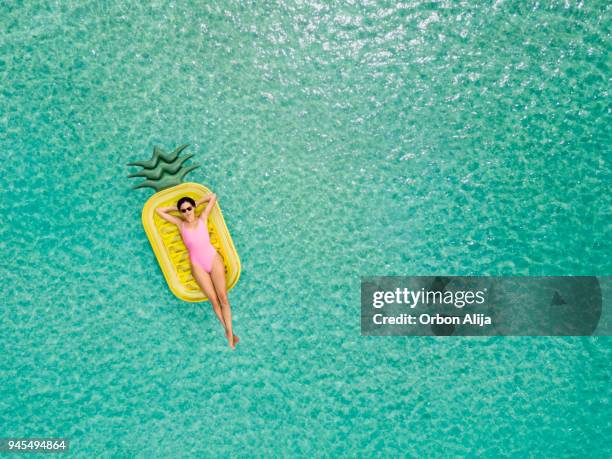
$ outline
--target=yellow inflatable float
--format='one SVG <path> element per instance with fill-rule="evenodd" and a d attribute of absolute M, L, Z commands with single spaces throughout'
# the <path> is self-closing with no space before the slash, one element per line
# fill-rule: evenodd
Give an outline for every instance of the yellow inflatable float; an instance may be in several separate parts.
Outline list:
<path fill-rule="evenodd" d="M 175 206 L 180 197 L 187 196 L 196 201 L 211 192 L 208 188 L 196 183 L 181 183 L 184 176 L 199 165 L 183 167 L 183 163 L 194 155 L 188 155 L 179 158 L 179 154 L 189 145 L 182 145 L 169 154 L 155 146 L 153 156 L 149 161 L 131 163 L 127 166 L 141 166 L 143 170 L 128 177 L 144 177 L 148 179 L 132 188 L 151 187 L 157 191 L 145 204 L 142 210 L 142 224 L 170 289 L 178 298 L 192 303 L 209 300 L 200 289 L 192 275 L 188 252 L 184 244 L 177 226 L 160 218 L 154 210 L 160 207 Z M 240 261 L 218 203 L 216 203 L 208 218 L 208 228 L 211 242 L 224 261 L 226 274 L 227 291 L 231 290 L 236 284 L 240 275 Z"/>

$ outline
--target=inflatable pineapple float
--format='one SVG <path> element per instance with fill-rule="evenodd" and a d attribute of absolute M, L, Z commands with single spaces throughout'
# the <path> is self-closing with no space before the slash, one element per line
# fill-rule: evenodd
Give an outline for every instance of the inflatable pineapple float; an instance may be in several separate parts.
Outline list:
<path fill-rule="evenodd" d="M 155 209 L 164 206 L 174 206 L 181 197 L 188 196 L 196 201 L 211 191 L 198 183 L 181 183 L 187 173 L 200 166 L 196 164 L 184 167 L 184 163 L 194 155 L 179 156 L 189 145 L 182 145 L 170 153 L 163 152 L 159 147 L 155 147 L 151 158 L 147 161 L 129 163 L 128 166 L 137 166 L 142 167 L 141 171 L 129 175 L 129 177 L 143 177 L 147 179 L 132 188 L 151 187 L 157 192 L 147 200 L 142 210 L 142 224 L 170 289 L 178 298 L 191 302 L 208 301 L 192 276 L 188 252 L 184 245 L 177 226 L 162 219 L 156 214 Z M 236 284 L 240 275 L 240 261 L 224 220 L 219 204 L 216 203 L 208 218 L 208 228 L 211 242 L 223 259 L 225 266 L 227 287 L 228 291 Z"/>

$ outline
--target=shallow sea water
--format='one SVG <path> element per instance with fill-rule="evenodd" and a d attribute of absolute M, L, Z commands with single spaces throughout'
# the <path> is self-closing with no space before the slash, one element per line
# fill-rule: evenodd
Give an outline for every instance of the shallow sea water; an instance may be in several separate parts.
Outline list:
<path fill-rule="evenodd" d="M 360 336 L 360 277 L 374 275 L 611 275 L 610 9 L 609 2 L 263 2 L 26 2 L 8 1 L 0 5 L 0 211 L 0 271 L 2 278 L 0 385 L 0 436 L 66 436 L 76 457 L 307 456 L 608 456 L 610 425 L 610 338 L 382 338 Z M 242 262 L 242 276 L 230 295 L 239 349 L 231 353 L 209 303 L 187 304 L 170 293 L 140 222 L 141 209 L 152 190 L 132 190 L 127 162 L 148 159 L 155 144 L 169 150 L 185 142 L 201 167 L 186 177 L 215 191 Z"/>

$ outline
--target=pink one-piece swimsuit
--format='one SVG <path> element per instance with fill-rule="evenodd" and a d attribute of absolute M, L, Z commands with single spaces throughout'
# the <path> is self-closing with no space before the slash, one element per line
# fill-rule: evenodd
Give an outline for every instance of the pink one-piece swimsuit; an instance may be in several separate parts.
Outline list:
<path fill-rule="evenodd" d="M 213 245 L 211 244 L 207 226 L 199 217 L 196 228 L 192 229 L 186 228 L 184 220 L 180 225 L 181 236 L 188 250 L 191 263 L 200 267 L 210 274 L 214 258 L 216 251 Z"/>

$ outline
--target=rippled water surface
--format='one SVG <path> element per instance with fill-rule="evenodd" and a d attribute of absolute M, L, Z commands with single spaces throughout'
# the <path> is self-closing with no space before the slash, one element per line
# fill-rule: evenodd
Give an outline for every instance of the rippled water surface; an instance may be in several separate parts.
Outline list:
<path fill-rule="evenodd" d="M 152 457 L 286 455 L 545 456 L 605 456 L 610 422 L 610 338 L 381 338 L 360 336 L 360 277 L 368 275 L 611 275 L 610 54 L 610 7 L 608 2 L 270 2 L 6 2 L 0 5 L 0 211 L 0 271 L 2 278 L 0 385 L 0 436 L 60 436 L 70 438 L 76 456 Z M 242 277 L 230 294 L 239 349 L 231 353 L 209 304 L 187 304 L 171 295 L 140 223 L 140 210 L 152 191 L 130 189 L 127 162 L 148 159 L 155 144 L 168 150 L 187 142 L 201 166 L 187 177 L 215 191 L 242 262 Z"/>

